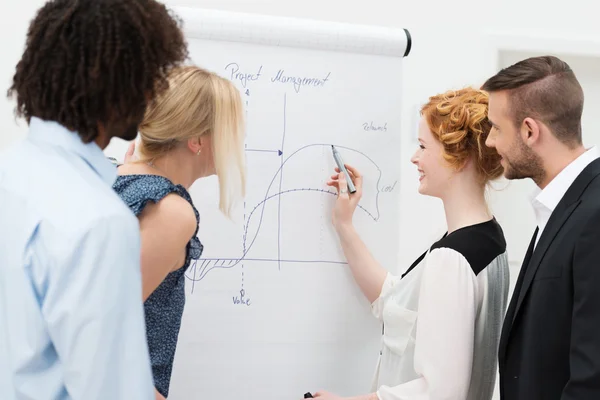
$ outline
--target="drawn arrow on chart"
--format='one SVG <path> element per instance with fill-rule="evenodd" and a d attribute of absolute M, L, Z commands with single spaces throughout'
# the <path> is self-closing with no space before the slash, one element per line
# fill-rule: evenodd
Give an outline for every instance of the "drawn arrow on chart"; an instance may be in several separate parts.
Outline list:
<path fill-rule="evenodd" d="M 282 155 L 282 151 L 280 150 L 273 150 L 255 149 L 246 149 L 246 151 L 257 152 L 275 153 L 277 153 L 279 157 L 280 156 Z"/>

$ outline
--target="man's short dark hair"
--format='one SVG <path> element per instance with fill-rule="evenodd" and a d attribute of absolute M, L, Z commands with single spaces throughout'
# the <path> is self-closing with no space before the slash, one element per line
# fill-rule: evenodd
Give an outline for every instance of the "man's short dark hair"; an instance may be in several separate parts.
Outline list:
<path fill-rule="evenodd" d="M 583 91 L 573 71 L 567 63 L 554 56 L 531 57 L 503 69 L 483 84 L 482 90 L 489 92 L 508 91 L 510 106 L 510 112 L 516 127 L 520 126 L 527 116 L 538 120 L 547 125 L 558 139 L 569 146 L 581 144 L 582 140 L 581 118 L 583 110 L 584 96 Z"/>
<path fill-rule="evenodd" d="M 53 0 L 47 2 L 38 12 L 29 27 L 24 55 L 18 64 L 8 96 L 16 95 L 17 104 L 15 113 L 29 122 L 31 117 L 54 121 L 79 134 L 85 143 L 91 142 L 98 136 L 98 123 L 108 127 L 142 122 L 147 102 L 168 85 L 166 78 L 169 70 L 187 58 L 187 46 L 177 18 L 169 13 L 163 4 L 153 0 Z"/>

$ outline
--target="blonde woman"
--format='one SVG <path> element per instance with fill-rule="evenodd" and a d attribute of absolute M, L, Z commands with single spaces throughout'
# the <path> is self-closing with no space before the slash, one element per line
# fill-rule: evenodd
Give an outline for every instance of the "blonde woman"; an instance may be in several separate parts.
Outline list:
<path fill-rule="evenodd" d="M 220 210 L 228 216 L 234 203 L 245 194 L 245 164 L 242 102 L 239 93 L 231 82 L 215 74 L 197 67 L 187 66 L 173 70 L 169 78 L 169 89 L 149 105 L 139 131 L 138 158 L 119 167 L 119 175 L 113 187 L 140 220 L 142 250 L 141 259 L 143 291 L 147 336 L 155 387 L 160 395 L 167 397 L 179 329 L 185 301 L 184 275 L 192 259 L 199 259 L 204 248 L 197 237 L 199 215 L 188 192 L 189 187 L 198 179 L 217 174 L 220 188 Z"/>

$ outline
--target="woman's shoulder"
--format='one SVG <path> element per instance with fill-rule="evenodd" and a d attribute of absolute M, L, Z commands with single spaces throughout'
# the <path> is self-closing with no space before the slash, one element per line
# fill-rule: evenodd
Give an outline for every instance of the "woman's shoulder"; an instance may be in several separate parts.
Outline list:
<path fill-rule="evenodd" d="M 156 202 L 161 200 L 170 193 L 176 192 L 176 189 L 172 182 L 166 178 L 158 175 L 140 174 L 128 174 L 126 175 L 119 175 L 113 185 L 113 189 L 132 210 L 137 216 L 141 213 L 149 201 Z"/>
<path fill-rule="evenodd" d="M 181 235 L 181 240 L 186 241 L 191 239 L 197 241 L 196 235 L 198 231 L 199 215 L 186 189 L 180 185 L 176 185 L 167 178 L 159 175 L 141 174 L 119 175 L 113 187 L 116 191 L 140 220 L 141 228 L 156 229 L 168 235 Z M 201 249 L 200 243 L 193 243 L 192 247 Z"/>
<path fill-rule="evenodd" d="M 115 191 L 138 217 L 148 205 L 160 203 L 160 212 L 176 217 L 181 216 L 180 212 L 199 219 L 198 214 L 186 189 L 179 185 L 176 185 L 167 178 L 159 175 L 143 174 L 131 174 L 127 175 L 119 175 L 113 185 Z"/>
<path fill-rule="evenodd" d="M 161 230 L 170 235 L 178 231 L 181 235 L 181 240 L 187 241 L 197 233 L 198 225 L 197 213 L 194 207 L 186 200 L 179 195 L 173 192 L 168 194 L 149 209 L 147 214 L 145 214 L 141 222 L 141 226 L 153 227 Z"/>
<path fill-rule="evenodd" d="M 498 223 L 495 218 L 488 221 L 464 227 L 457 230 L 445 236 L 432 245 L 430 251 L 440 253 L 458 253 L 467 261 L 476 276 L 498 257 L 506 253 L 506 241 L 501 227 Z"/>

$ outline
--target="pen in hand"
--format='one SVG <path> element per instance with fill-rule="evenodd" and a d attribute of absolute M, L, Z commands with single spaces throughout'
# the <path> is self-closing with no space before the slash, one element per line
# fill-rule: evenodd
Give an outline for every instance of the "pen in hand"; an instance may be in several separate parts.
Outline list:
<path fill-rule="evenodd" d="M 355 193 L 356 189 L 352 180 L 347 170 L 341 157 L 341 156 L 337 150 L 334 145 L 331 145 L 332 150 L 334 159 L 337 165 L 339 170 L 345 175 L 347 183 L 349 193 Z"/>

